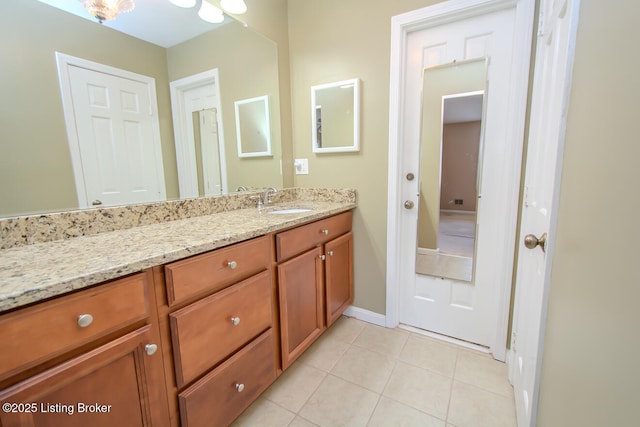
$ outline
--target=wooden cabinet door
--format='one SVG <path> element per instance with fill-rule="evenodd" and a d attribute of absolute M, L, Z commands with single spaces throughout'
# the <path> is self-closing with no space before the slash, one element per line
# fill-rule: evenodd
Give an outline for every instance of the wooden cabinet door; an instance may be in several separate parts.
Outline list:
<path fill-rule="evenodd" d="M 340 317 L 343 312 L 353 301 L 353 234 L 350 232 L 325 244 L 326 263 L 325 278 L 326 300 L 325 302 L 327 327 Z"/>
<path fill-rule="evenodd" d="M 169 415 L 166 402 L 160 398 L 158 392 L 163 386 L 161 351 L 149 356 L 144 347 L 150 343 L 150 327 L 146 326 L 15 385 L 0 391 L 0 401 L 3 405 L 3 410 L 0 414 L 0 425 L 5 427 L 20 426 L 52 427 L 61 426 L 69 427 L 100 426 L 135 426 L 168 425 Z"/>
<path fill-rule="evenodd" d="M 278 274 L 280 313 L 281 341 L 283 369 L 287 368 L 322 333 L 324 329 L 323 296 L 323 262 L 320 258 L 322 254 L 321 248 L 319 247 L 308 251 L 278 266 Z"/>

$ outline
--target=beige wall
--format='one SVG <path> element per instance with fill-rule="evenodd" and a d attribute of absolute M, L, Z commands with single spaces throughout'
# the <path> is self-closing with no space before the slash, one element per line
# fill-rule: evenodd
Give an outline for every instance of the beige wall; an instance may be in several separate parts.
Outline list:
<path fill-rule="evenodd" d="M 379 313 L 385 313 L 387 190 L 389 100 L 390 33 L 392 16 L 436 3 L 434 0 L 405 0 L 401 1 L 367 0 L 289 0 L 289 41 L 290 49 L 294 158 L 309 158 L 309 175 L 295 175 L 295 185 L 306 187 L 352 187 L 358 190 L 358 207 L 354 216 L 355 306 Z M 349 79 L 361 78 L 361 151 L 357 153 L 327 154 L 312 154 L 310 86 Z"/>
<path fill-rule="evenodd" d="M 637 164 L 640 154 L 640 86 L 637 75 L 640 68 L 640 58 L 637 54 L 637 18 L 640 14 L 640 4 L 631 0 L 608 2 L 582 0 L 562 175 L 556 247 L 553 262 L 547 324 L 544 348 L 538 425 L 542 427 L 640 426 L 640 394 L 638 390 L 640 351 L 640 274 L 637 269 L 640 235 L 638 226 L 640 169 Z"/>
<path fill-rule="evenodd" d="M 165 49 L 155 46 L 58 10 L 33 0 L 0 1 L 0 92 L 2 96 L 0 100 L 0 217 L 22 213 L 74 209 L 78 206 L 62 108 L 55 57 L 56 51 L 154 77 L 156 81 L 163 158 L 168 197 L 177 196 L 177 177 L 173 141 Z"/>

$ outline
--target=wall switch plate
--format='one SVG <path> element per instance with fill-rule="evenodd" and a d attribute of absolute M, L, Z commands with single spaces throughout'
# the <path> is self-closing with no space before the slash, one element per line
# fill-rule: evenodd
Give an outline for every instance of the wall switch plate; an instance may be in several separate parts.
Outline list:
<path fill-rule="evenodd" d="M 308 161 L 308 159 L 304 158 L 306 159 L 295 159 L 294 162 L 295 173 L 296 175 L 303 174 L 309 174 Z"/>

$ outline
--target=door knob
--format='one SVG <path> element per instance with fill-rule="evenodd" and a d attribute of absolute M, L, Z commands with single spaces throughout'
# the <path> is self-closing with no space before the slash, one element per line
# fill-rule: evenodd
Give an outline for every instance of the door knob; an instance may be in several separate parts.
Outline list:
<path fill-rule="evenodd" d="M 538 245 L 544 253 L 546 251 L 546 247 L 547 233 L 543 233 L 539 239 L 535 235 L 531 234 L 526 235 L 524 239 L 524 244 L 526 248 L 531 249 L 535 249 Z"/>
<path fill-rule="evenodd" d="M 412 209 L 414 206 L 414 202 L 410 200 L 408 200 L 404 202 L 404 207 L 407 209 Z"/>

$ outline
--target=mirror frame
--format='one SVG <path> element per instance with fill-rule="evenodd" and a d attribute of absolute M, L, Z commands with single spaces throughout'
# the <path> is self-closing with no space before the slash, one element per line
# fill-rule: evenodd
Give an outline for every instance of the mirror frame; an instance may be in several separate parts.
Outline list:
<path fill-rule="evenodd" d="M 256 97 L 237 101 L 234 102 L 235 112 L 236 134 L 238 154 L 238 157 L 242 158 L 257 157 L 265 157 L 272 156 L 271 139 L 271 130 L 269 104 L 268 96 L 266 95 Z M 245 152 L 242 143 L 242 134 L 241 105 L 250 104 L 252 103 L 261 103 L 264 107 L 264 111 L 266 126 L 265 133 L 267 149 L 265 151 Z"/>
<path fill-rule="evenodd" d="M 360 151 L 360 81 L 358 78 L 350 79 L 326 84 L 316 85 L 311 87 L 311 101 L 312 135 L 312 152 L 317 153 L 355 152 Z M 316 102 L 317 96 L 317 92 L 325 89 L 338 88 L 353 85 L 353 140 L 351 145 L 347 145 L 331 147 L 319 147 L 318 142 L 317 122 L 318 118 Z"/>

